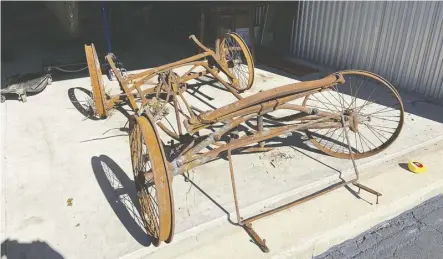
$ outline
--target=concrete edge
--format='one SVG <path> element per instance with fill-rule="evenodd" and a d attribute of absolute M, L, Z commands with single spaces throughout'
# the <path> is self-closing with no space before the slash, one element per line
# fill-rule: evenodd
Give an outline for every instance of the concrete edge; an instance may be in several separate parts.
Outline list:
<path fill-rule="evenodd" d="M 443 135 L 440 136 L 435 138 L 421 143 L 391 154 L 387 154 L 381 158 L 376 159 L 366 163 L 359 165 L 358 166 L 359 169 L 366 169 L 380 163 L 384 160 L 386 161 L 389 160 L 402 156 L 415 151 L 421 148 L 432 145 L 433 144 L 438 142 L 443 141 Z M 353 170 L 353 168 L 351 168 L 347 170 Z M 368 173 L 363 174 L 367 176 Z"/>
<path fill-rule="evenodd" d="M 7 110 L 7 102 L 0 104 L 0 118 L 1 122 L 0 149 L 0 157 L 1 155 L 0 162 L 1 173 L 0 188 L 1 198 L 0 219 L 1 223 L 0 232 L 0 236 L 1 240 L 6 240 L 6 215 L 7 217 L 6 206 L 7 203 L 6 198 L 6 187 L 5 189 L 6 183 L 6 157 L 5 150 L 6 146 L 5 142 L 6 136 L 6 132 Z"/>
<path fill-rule="evenodd" d="M 403 212 L 409 210 L 425 201 L 442 192 L 443 188 L 443 179 L 425 188 L 418 189 L 418 191 L 412 193 L 395 201 L 384 205 L 390 209 L 386 210 L 376 210 L 350 221 L 346 224 L 342 224 L 335 228 L 327 231 L 322 236 L 314 236 L 307 240 L 304 246 L 298 246 L 280 252 L 271 258 L 289 258 L 295 254 L 306 254 L 307 251 L 313 252 L 313 256 L 317 256 L 327 251 L 331 247 L 340 244 L 345 241 L 356 237 L 360 234 L 383 222 L 394 218 Z M 343 232 L 352 233 L 352 235 L 343 238 Z"/>
<path fill-rule="evenodd" d="M 290 198 L 293 200 L 310 194 L 326 186 L 339 182 L 339 178 L 335 175 L 333 175 L 322 179 L 313 183 L 279 194 L 262 201 L 250 205 L 240 210 L 241 214 L 246 215 L 254 215 L 260 211 L 265 205 L 269 208 L 278 206 L 278 203 Z M 394 159 L 415 151 L 419 149 L 433 144 L 438 142 L 443 141 L 443 135 L 438 137 L 400 151 L 390 154 L 360 165 L 358 165 L 358 169 L 362 170 L 374 167 L 386 161 Z M 223 216 L 199 225 L 179 233 L 174 236 L 174 243 L 193 237 L 206 230 L 225 224 L 229 224 L 226 219 L 226 216 Z M 158 247 L 141 248 L 120 257 L 121 258 L 130 258 L 135 255 L 141 253 L 148 249 L 151 250 L 143 255 L 148 255 L 169 246 L 164 244 Z M 354 174 L 354 168 L 350 167 L 342 172 L 342 178 L 348 178 Z M 360 176 L 369 177 L 373 174 L 367 171 L 360 174 Z M 398 211 L 402 209 L 404 207 L 399 207 Z M 396 214 L 395 213 L 391 213 L 392 217 Z M 443 187 L 443 180 L 441 184 Z"/>

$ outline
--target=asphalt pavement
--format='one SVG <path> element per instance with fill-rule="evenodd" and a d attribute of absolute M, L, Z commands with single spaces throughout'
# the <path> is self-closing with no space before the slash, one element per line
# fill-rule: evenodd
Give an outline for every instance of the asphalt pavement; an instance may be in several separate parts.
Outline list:
<path fill-rule="evenodd" d="M 365 259 L 374 258 L 381 259 L 388 258 L 411 259 L 434 259 L 443 258 L 443 194 L 440 194 L 407 211 L 392 219 L 381 223 L 356 237 L 331 248 L 321 255 L 314 257 L 316 259 Z"/>

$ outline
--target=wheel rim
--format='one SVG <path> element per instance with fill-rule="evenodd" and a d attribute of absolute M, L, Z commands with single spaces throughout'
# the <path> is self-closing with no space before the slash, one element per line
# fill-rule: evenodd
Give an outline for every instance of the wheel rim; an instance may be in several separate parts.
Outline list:
<path fill-rule="evenodd" d="M 174 216 L 172 190 L 164 153 L 157 133 L 150 120 L 145 117 L 131 117 L 130 134 L 131 158 L 133 167 L 134 179 L 141 210 L 141 217 L 144 223 L 147 234 L 153 238 L 153 245 L 158 246 L 162 241 L 169 242 L 172 240 L 174 229 Z M 152 177 L 145 178 L 145 171 Z"/>
<path fill-rule="evenodd" d="M 225 37 L 220 44 L 220 55 L 223 62 L 227 63 L 230 71 L 238 80 L 238 84 L 233 84 L 234 88 L 239 91 L 244 91 L 250 89 L 253 83 L 254 79 L 254 63 L 249 49 L 244 41 L 238 34 L 234 33 L 228 33 Z"/>
<path fill-rule="evenodd" d="M 397 138 L 401 131 L 404 120 L 404 109 L 401 99 L 396 90 L 391 84 L 382 78 L 374 74 L 363 71 L 353 70 L 339 72 L 345 79 L 345 84 L 332 87 L 327 91 L 321 92 L 306 96 L 302 104 L 309 108 L 316 108 L 319 110 L 334 113 L 342 113 L 348 116 L 350 124 L 355 126 L 348 127 L 350 145 L 356 159 L 368 157 L 376 154 L 387 148 Z M 308 130 L 307 134 L 314 146 L 327 154 L 341 158 L 350 158 L 348 144 L 345 135 L 344 128 L 330 129 L 318 129 Z"/>
<path fill-rule="evenodd" d="M 90 45 L 85 45 L 85 50 L 88 67 L 91 83 L 95 111 L 96 115 L 101 118 L 104 118 L 108 116 L 107 111 L 105 107 L 105 100 L 104 85 L 100 65 L 97 54 L 93 43 Z"/>

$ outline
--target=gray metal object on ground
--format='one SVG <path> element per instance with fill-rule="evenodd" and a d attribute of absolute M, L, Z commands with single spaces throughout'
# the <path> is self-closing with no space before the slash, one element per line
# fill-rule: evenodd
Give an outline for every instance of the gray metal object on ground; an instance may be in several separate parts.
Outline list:
<path fill-rule="evenodd" d="M 1 102 L 4 102 L 6 99 L 5 94 L 17 94 L 22 101 L 25 102 L 27 101 L 27 93 L 37 93 L 43 91 L 46 87 L 52 83 L 52 76 L 48 73 L 28 73 L 26 74 L 18 74 L 7 78 L 5 83 L 5 87 L 1 89 Z"/>

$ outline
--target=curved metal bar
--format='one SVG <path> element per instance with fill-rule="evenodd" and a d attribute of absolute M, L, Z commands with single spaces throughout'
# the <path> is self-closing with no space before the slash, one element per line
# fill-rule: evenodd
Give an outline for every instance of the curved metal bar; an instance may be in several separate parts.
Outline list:
<path fill-rule="evenodd" d="M 207 152 L 198 155 L 198 157 L 192 156 L 195 154 L 210 145 L 216 142 L 216 136 L 220 137 L 227 132 L 235 127 L 232 122 L 227 124 L 216 132 L 210 134 L 207 138 L 191 149 L 184 155 L 176 159 L 171 163 L 174 175 L 181 174 L 193 168 L 206 163 L 216 158 L 220 153 L 228 150 L 232 150 L 256 143 L 290 132 L 309 129 L 332 128 L 339 128 L 343 127 L 342 122 L 324 122 L 333 118 L 336 116 L 327 116 L 307 123 L 282 126 L 265 131 L 259 132 L 249 136 L 245 136 L 238 139 L 233 140 L 229 143 Z M 238 122 L 251 117 L 246 115 L 244 118 L 240 118 L 236 120 Z"/>

